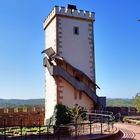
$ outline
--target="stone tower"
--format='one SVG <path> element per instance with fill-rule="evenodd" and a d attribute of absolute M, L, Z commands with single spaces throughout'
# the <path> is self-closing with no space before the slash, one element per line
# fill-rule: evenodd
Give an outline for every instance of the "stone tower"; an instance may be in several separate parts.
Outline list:
<path fill-rule="evenodd" d="M 43 26 L 45 33 L 45 49 L 43 52 L 45 55 L 43 62 L 45 69 L 45 92 L 46 96 L 45 105 L 46 108 L 45 113 L 45 120 L 49 119 L 52 115 L 54 110 L 54 106 L 57 104 L 63 104 L 67 106 L 72 106 L 77 104 L 86 108 L 90 112 L 98 107 L 103 107 L 105 104 L 105 97 L 98 97 L 96 94 L 96 88 L 98 88 L 95 81 L 95 70 L 94 47 L 94 42 L 93 25 L 95 18 L 95 13 L 87 11 L 79 10 L 76 9 L 76 6 L 72 5 L 68 5 L 68 8 L 55 6 L 44 22 Z"/>

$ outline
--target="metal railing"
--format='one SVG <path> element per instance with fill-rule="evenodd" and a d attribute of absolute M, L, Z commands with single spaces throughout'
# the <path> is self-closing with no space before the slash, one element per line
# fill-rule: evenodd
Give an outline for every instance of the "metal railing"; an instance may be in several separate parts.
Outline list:
<path fill-rule="evenodd" d="M 0 140 L 7 140 L 12 139 L 28 140 L 33 139 L 42 140 L 46 139 L 47 140 L 52 139 L 56 139 L 61 140 L 59 139 L 71 137 L 76 138 L 82 135 L 88 135 L 99 134 L 103 134 L 108 132 L 108 133 L 112 131 L 113 129 L 112 127 L 107 125 L 108 124 L 102 123 L 94 123 L 90 122 L 88 123 L 71 124 L 64 126 L 50 126 L 52 127 L 44 126 L 38 126 L 32 127 L 34 126 L 28 127 L 21 126 L 9 127 L 5 126 L 5 127 L 0 128 Z"/>
<path fill-rule="evenodd" d="M 89 135 L 100 134 L 100 135 L 104 134 L 108 134 L 113 132 L 114 130 L 114 125 L 113 127 L 114 121 L 113 123 L 114 119 L 113 114 L 110 112 L 99 111 L 95 111 L 95 112 L 86 114 L 88 115 L 88 120 L 87 120 L 82 123 L 73 123 L 66 125 L 55 126 L 53 125 L 47 125 L 41 126 L 39 123 L 36 125 L 28 127 L 24 126 L 21 118 L 21 122 L 20 126 L 14 126 L 6 125 L 5 123 L 6 119 L 3 120 L 3 124 L 4 125 L 0 126 L 0 140 L 10 140 L 8 139 L 15 140 L 29 140 L 33 139 L 40 140 L 49 140 L 53 139 L 58 140 L 70 138 L 70 137 L 75 139 L 76 138 L 83 135 Z"/>

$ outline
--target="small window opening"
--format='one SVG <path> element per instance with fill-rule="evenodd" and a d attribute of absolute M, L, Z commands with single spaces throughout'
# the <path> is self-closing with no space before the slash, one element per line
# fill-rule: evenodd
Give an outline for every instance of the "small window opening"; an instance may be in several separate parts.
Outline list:
<path fill-rule="evenodd" d="M 82 97 L 82 92 L 79 92 L 79 98 L 81 101 Z"/>
<path fill-rule="evenodd" d="M 74 33 L 75 35 L 79 35 L 79 27 L 74 27 Z"/>
<path fill-rule="evenodd" d="M 75 101 L 77 98 L 77 93 L 75 89 L 74 96 Z"/>

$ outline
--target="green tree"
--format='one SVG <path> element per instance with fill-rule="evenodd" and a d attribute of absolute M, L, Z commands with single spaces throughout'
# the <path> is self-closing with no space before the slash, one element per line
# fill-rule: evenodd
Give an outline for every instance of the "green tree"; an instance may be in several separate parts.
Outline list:
<path fill-rule="evenodd" d="M 86 120 L 86 114 L 87 110 L 86 112 L 85 108 L 82 107 L 77 105 L 76 103 L 76 105 L 70 108 L 68 108 L 68 115 L 70 116 L 74 123 L 77 123 L 83 121 L 81 120 Z"/>
<path fill-rule="evenodd" d="M 134 104 L 138 112 L 140 112 L 140 92 L 138 93 L 137 94 L 134 99 Z"/>
<path fill-rule="evenodd" d="M 71 122 L 71 118 L 68 114 L 67 111 L 68 113 L 68 109 L 65 105 L 59 104 L 55 106 L 55 120 L 56 120 L 55 124 L 58 125 L 62 125 L 63 123 L 63 125 L 67 124 Z"/>

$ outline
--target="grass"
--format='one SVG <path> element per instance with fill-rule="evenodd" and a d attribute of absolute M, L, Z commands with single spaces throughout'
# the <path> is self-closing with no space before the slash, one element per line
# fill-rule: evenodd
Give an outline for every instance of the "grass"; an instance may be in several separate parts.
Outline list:
<path fill-rule="evenodd" d="M 41 128 L 37 127 L 29 127 L 31 128 L 27 127 L 23 127 L 22 130 L 22 134 L 25 135 L 36 134 L 43 133 L 47 132 L 47 128 L 45 127 L 39 127 Z M 21 128 L 19 127 L 17 128 L 13 127 L 15 128 L 10 127 L 8 128 L 6 128 L 6 134 L 9 135 L 7 134 L 14 135 L 20 135 L 21 133 Z M 4 129 L 0 129 L 0 135 L 4 135 Z"/>

